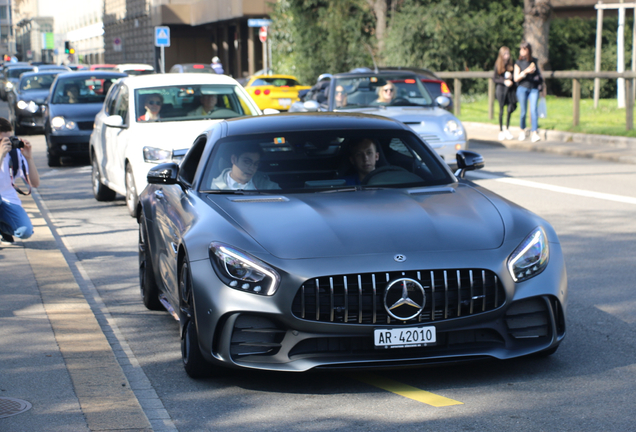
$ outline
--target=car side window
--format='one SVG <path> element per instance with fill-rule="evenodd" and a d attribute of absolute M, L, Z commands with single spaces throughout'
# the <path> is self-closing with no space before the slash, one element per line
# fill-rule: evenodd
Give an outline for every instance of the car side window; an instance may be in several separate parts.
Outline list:
<path fill-rule="evenodd" d="M 118 93 L 115 106 L 114 114 L 122 117 L 124 124 L 128 124 L 128 115 L 129 97 L 129 93 L 127 87 L 122 85 Z"/>
<path fill-rule="evenodd" d="M 180 166 L 178 176 L 181 181 L 191 186 L 193 182 L 199 162 L 204 150 L 207 140 L 207 136 L 200 136 L 195 142 L 184 158 Z"/>
<path fill-rule="evenodd" d="M 116 85 L 116 87 L 112 89 L 112 90 L 108 96 L 107 100 L 105 101 L 106 113 L 108 115 L 112 115 L 115 111 L 115 106 L 119 89 L 119 85 Z"/>

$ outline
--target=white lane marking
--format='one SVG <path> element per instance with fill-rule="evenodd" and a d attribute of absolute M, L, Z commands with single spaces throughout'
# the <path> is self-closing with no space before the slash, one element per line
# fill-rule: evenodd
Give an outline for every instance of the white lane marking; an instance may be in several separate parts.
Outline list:
<path fill-rule="evenodd" d="M 545 184 L 526 180 L 504 177 L 482 173 L 470 173 L 470 177 L 475 177 L 479 179 L 487 179 L 509 184 L 551 191 L 561 193 L 585 197 L 630 204 L 636 204 L 636 198 L 584 190 L 558 186 Z"/>

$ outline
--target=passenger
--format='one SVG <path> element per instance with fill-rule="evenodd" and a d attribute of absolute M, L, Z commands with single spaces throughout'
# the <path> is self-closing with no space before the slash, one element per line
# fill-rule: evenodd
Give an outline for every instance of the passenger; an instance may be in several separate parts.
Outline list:
<path fill-rule="evenodd" d="M 144 106 L 146 110 L 145 114 L 139 117 L 137 121 L 141 122 L 152 121 L 156 121 L 160 119 L 160 111 L 162 107 L 163 103 L 163 96 L 158 93 L 153 93 L 145 96 Z"/>
<path fill-rule="evenodd" d="M 235 145 L 231 157 L 232 168 L 225 168 L 218 177 L 214 178 L 211 185 L 212 189 L 225 190 L 257 190 L 280 189 L 278 184 L 270 180 L 266 173 L 258 172 L 258 168 L 261 158 L 262 151 L 259 145 Z"/>
<path fill-rule="evenodd" d="M 393 83 L 388 82 L 383 86 L 378 88 L 377 92 L 378 94 L 378 99 L 373 102 L 372 104 L 388 105 L 394 100 L 397 94 L 397 89 Z"/>
<path fill-rule="evenodd" d="M 343 107 L 347 105 L 347 93 L 342 85 L 338 85 L 335 90 L 335 106 L 336 108 Z"/>
<path fill-rule="evenodd" d="M 187 113 L 188 116 L 208 116 L 212 114 L 217 108 L 216 106 L 217 102 L 217 95 L 213 94 L 202 94 L 200 98 L 201 106 Z"/>
<path fill-rule="evenodd" d="M 376 164 L 379 159 L 379 154 L 376 143 L 371 138 L 364 138 L 353 143 L 350 148 L 350 153 L 349 160 L 357 172 L 344 177 L 347 185 L 358 185 L 362 184 L 362 180 L 370 173 L 376 169 Z"/>
<path fill-rule="evenodd" d="M 74 83 L 69 83 L 71 84 L 67 84 L 64 88 L 64 93 L 67 99 L 67 103 L 72 104 L 79 103 L 79 89 L 78 85 Z"/>

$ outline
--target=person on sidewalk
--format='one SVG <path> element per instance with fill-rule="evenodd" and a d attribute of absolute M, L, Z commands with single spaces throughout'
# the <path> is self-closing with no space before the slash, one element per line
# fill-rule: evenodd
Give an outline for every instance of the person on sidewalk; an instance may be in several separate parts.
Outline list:
<path fill-rule="evenodd" d="M 40 180 L 38 172 L 33 160 L 32 145 L 26 140 L 22 139 L 14 140 L 20 142 L 19 146 L 23 148 L 15 148 L 9 138 L 13 135 L 12 126 L 7 119 L 0 117 L 0 231 L 3 243 L 14 243 L 14 236 L 23 239 L 29 238 L 33 233 L 33 226 L 18 196 L 18 191 L 24 194 L 30 193 L 30 188 L 39 186 Z M 29 191 L 25 193 L 15 186 L 15 180 L 21 177 L 29 187 Z"/>
<path fill-rule="evenodd" d="M 503 46 L 499 50 L 498 56 L 495 63 L 493 80 L 496 84 L 496 88 L 495 95 L 500 107 L 499 116 L 499 120 L 500 132 L 498 137 L 500 141 L 507 140 L 511 140 L 514 138 L 509 130 L 511 113 L 514 112 L 517 106 L 516 87 L 512 74 L 514 69 L 509 47 Z M 504 107 L 507 107 L 506 128 L 503 128 L 503 119 Z"/>
<path fill-rule="evenodd" d="M 526 42 L 522 42 L 520 46 L 520 55 L 514 66 L 514 80 L 518 85 L 516 95 L 521 108 L 520 115 L 520 122 L 521 132 L 519 136 L 519 141 L 524 141 L 526 137 L 525 131 L 526 123 L 526 115 L 529 101 L 530 108 L 531 124 L 531 142 L 537 142 L 541 139 L 538 133 L 538 103 L 540 88 L 543 82 L 541 74 L 538 65 L 538 60 L 532 56 L 532 48 L 530 44 Z"/>
<path fill-rule="evenodd" d="M 216 56 L 212 58 L 212 61 L 211 66 L 217 74 L 224 74 L 224 70 L 221 62 L 220 61 L 219 57 Z"/>

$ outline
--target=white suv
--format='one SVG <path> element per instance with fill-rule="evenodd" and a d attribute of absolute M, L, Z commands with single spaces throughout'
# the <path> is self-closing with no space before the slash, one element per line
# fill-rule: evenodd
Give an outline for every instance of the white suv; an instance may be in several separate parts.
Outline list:
<path fill-rule="evenodd" d="M 116 193 L 124 195 L 130 215 L 136 218 L 138 211 L 138 195 L 145 188 L 147 172 L 157 164 L 181 159 L 198 135 L 214 122 L 233 117 L 262 115 L 261 111 L 241 85 L 230 77 L 223 75 L 187 74 L 165 74 L 134 76 L 123 78 L 116 82 L 109 91 L 101 111 L 97 114 L 93 132 L 90 139 L 90 154 L 92 166 L 92 185 L 95 198 L 99 201 L 110 201 L 115 199 Z"/>

